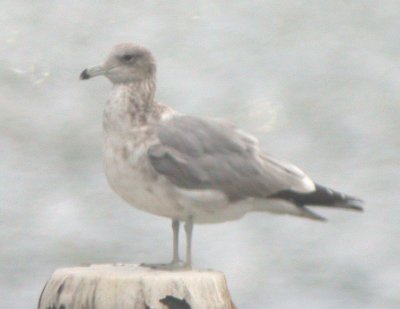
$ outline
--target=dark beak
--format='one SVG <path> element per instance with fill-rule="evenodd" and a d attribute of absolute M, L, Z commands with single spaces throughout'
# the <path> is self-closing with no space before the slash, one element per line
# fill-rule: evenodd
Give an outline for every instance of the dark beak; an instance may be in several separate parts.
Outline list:
<path fill-rule="evenodd" d="M 87 73 L 87 69 L 85 69 L 80 75 L 80 79 L 83 80 L 89 79 L 90 77 L 91 76 Z"/>
<path fill-rule="evenodd" d="M 96 76 L 104 75 L 108 72 L 107 71 L 102 65 L 96 65 L 98 66 L 91 67 L 84 70 L 80 75 L 80 79 L 82 80 L 86 80 Z"/>

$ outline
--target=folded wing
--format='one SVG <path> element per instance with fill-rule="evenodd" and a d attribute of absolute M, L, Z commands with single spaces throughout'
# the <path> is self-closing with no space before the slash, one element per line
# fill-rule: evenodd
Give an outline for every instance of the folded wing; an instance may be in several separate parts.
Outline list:
<path fill-rule="evenodd" d="M 176 116 L 159 125 L 157 131 L 160 142 L 149 149 L 148 155 L 155 170 L 166 177 L 177 186 L 184 189 L 199 190 L 209 189 L 223 192 L 232 202 L 250 197 L 267 198 L 282 191 L 292 191 L 300 193 L 312 192 L 316 189 L 312 180 L 296 167 L 268 156 L 259 149 L 258 142 L 252 137 L 238 130 L 232 125 L 224 121 L 187 116 Z"/>

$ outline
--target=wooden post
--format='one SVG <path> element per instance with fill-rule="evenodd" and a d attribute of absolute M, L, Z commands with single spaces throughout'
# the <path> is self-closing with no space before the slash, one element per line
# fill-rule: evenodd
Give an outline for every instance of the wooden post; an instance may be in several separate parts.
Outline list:
<path fill-rule="evenodd" d="M 46 284 L 39 299 L 38 309 L 177 309 L 234 309 L 227 286 L 225 277 L 222 273 L 214 271 L 196 270 L 169 271 L 157 270 L 133 264 L 126 264 L 114 265 L 106 264 L 104 265 L 93 265 L 86 267 L 65 268 L 56 270 Z"/>

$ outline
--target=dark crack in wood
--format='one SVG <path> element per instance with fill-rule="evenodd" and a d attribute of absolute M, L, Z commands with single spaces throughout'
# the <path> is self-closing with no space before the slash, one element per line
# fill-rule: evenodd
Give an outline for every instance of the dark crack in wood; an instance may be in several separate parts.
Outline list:
<path fill-rule="evenodd" d="M 191 309 L 191 306 L 187 303 L 185 299 L 181 299 L 169 295 L 164 298 L 159 300 L 162 304 L 166 305 L 169 309 Z"/>

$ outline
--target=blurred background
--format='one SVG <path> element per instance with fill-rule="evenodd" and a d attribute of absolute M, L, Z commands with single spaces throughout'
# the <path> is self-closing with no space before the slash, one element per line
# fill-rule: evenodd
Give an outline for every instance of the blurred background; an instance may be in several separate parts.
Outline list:
<path fill-rule="evenodd" d="M 35 308 L 42 288 L 55 268 L 97 263 L 170 261 L 172 243 L 169 220 L 143 213 L 129 206 L 110 190 L 103 174 L 101 144 L 102 109 L 112 85 L 103 77 L 84 83 L 77 78 L 84 68 L 101 62 L 114 44 L 123 41 L 136 42 L 151 49 L 158 61 L 158 99 L 185 113 L 227 118 L 258 137 L 265 150 L 298 165 L 318 182 L 365 199 L 367 211 L 359 213 L 321 209 L 319 213 L 329 218 L 329 223 L 318 223 L 303 219 L 265 214 L 250 214 L 240 221 L 215 225 L 196 226 L 194 234 L 194 267 L 218 269 L 225 273 L 237 308 L 400 308 L 400 209 L 399 200 L 400 170 L 400 6 L 398 1 L 305 1 L 283 0 L 257 1 L 67 1 L 34 1 L 2 0 L 0 6 L 0 201 L 0 308 Z"/>

